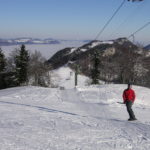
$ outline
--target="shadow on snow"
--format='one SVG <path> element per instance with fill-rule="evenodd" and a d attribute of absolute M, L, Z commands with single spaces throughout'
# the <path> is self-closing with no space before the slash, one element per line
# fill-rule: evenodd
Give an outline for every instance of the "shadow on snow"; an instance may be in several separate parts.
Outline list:
<path fill-rule="evenodd" d="M 20 106 L 24 106 L 34 108 L 36 108 L 42 111 L 50 112 L 55 113 L 55 112 L 58 113 L 62 113 L 75 116 L 80 116 L 80 115 L 73 113 L 62 111 L 48 108 L 44 107 L 30 105 L 26 104 L 22 104 L 11 102 L 0 101 L 0 103 L 7 104 L 16 105 Z"/>

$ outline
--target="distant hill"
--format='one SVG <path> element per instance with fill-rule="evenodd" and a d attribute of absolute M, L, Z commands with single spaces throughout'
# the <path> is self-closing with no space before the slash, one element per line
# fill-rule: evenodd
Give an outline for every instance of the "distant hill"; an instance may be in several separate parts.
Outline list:
<path fill-rule="evenodd" d="M 78 64 L 80 71 L 80 73 L 90 77 L 91 75 L 91 70 L 93 67 L 93 55 L 97 52 L 99 56 L 100 62 L 99 71 L 100 69 L 100 79 L 108 82 L 125 83 L 130 81 L 128 80 L 133 80 L 133 81 L 137 80 L 137 84 L 141 84 L 138 82 L 142 82 L 140 78 L 144 76 L 148 73 L 150 69 L 149 67 L 150 53 L 141 48 L 134 44 L 132 42 L 125 38 L 119 38 L 119 39 L 108 41 L 92 41 L 78 48 L 70 47 L 72 48 L 66 48 L 62 50 L 59 51 L 51 57 L 48 61 L 49 64 L 55 69 L 59 68 L 65 65 L 69 66 L 70 68 L 75 69 Z"/>
<path fill-rule="evenodd" d="M 0 46 L 4 46 L 17 45 L 26 44 L 24 45 L 31 44 L 58 44 L 61 42 L 58 40 L 52 39 L 50 38 L 46 39 L 42 39 L 32 38 L 22 37 L 24 38 L 9 39 L 0 39 Z"/>
<path fill-rule="evenodd" d="M 145 47 L 143 48 L 146 50 L 150 50 L 150 44 Z"/>

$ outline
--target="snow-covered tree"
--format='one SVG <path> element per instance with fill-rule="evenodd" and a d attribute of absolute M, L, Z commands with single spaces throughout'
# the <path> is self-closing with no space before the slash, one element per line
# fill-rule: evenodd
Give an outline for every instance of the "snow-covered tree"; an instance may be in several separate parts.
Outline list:
<path fill-rule="evenodd" d="M 31 54 L 30 58 L 29 69 L 30 83 L 37 86 L 49 86 L 51 84 L 50 81 L 51 83 L 50 79 L 51 79 L 50 75 L 50 71 L 51 67 L 46 64 L 45 65 L 46 60 L 42 55 L 40 52 L 36 51 L 32 54 Z"/>

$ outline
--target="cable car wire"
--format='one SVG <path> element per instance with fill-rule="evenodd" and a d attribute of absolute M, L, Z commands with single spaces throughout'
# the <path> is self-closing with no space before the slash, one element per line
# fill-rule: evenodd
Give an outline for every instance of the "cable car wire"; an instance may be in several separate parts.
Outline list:
<path fill-rule="evenodd" d="M 128 23 L 128 20 L 132 18 L 136 15 L 139 14 L 139 13 L 141 9 L 144 5 L 139 4 L 134 10 L 130 12 L 128 16 L 123 20 L 121 24 L 119 24 L 119 26 L 111 33 L 109 37 L 113 37 L 111 36 L 115 35 L 116 32 L 121 29 L 122 26 Z M 143 4 L 145 4 L 144 2 Z"/>
<path fill-rule="evenodd" d="M 95 39 L 96 41 L 98 39 L 105 29 L 116 15 L 123 6 L 125 4 L 126 0 L 123 0 L 123 2 L 121 4 L 113 14 L 111 18 L 109 19 L 101 30 L 97 35 Z"/>
<path fill-rule="evenodd" d="M 135 36 L 134 35 L 142 30 L 149 25 L 150 25 L 150 22 L 147 23 L 141 27 L 136 31 L 129 36 L 128 39 L 131 37 Z"/>

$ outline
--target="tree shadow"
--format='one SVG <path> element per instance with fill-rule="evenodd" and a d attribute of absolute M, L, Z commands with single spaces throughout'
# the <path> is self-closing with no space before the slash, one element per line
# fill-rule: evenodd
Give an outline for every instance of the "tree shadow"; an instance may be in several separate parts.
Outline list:
<path fill-rule="evenodd" d="M 73 113 L 62 111 L 48 108 L 45 107 L 35 106 L 27 104 L 22 104 L 11 102 L 0 101 L 0 103 L 7 104 L 15 105 L 19 106 L 23 106 L 33 108 L 39 109 L 39 110 L 53 113 L 61 113 L 75 116 L 80 116 L 80 115 Z M 83 115 L 82 117 L 84 117 Z"/>

